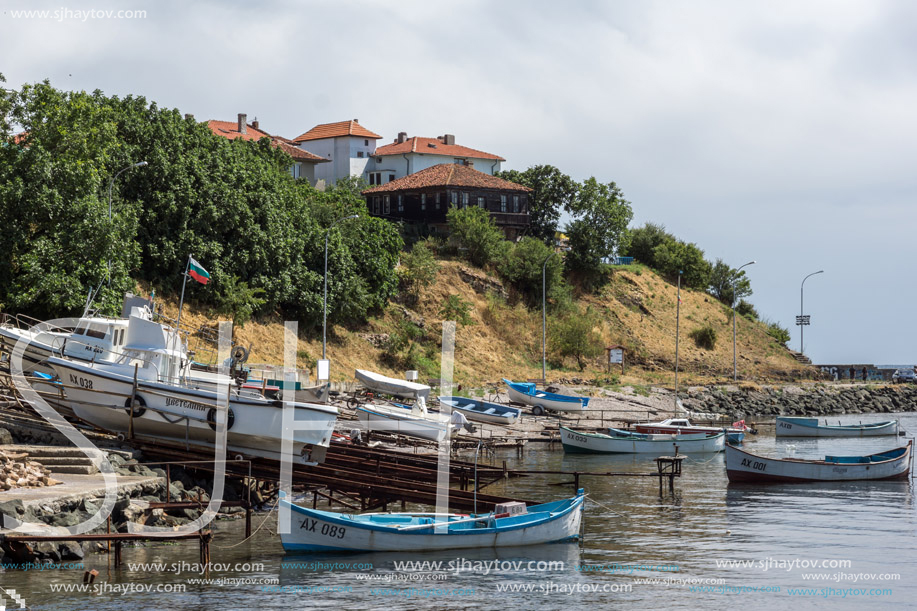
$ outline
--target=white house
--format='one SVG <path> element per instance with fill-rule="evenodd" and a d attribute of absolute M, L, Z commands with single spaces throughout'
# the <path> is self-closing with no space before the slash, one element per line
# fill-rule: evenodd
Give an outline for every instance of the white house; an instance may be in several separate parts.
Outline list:
<path fill-rule="evenodd" d="M 456 144 L 454 135 L 448 134 L 436 138 L 408 137 L 406 132 L 401 132 L 392 144 L 385 145 L 375 149 L 372 158 L 372 163 L 367 166 L 365 178 L 370 185 L 381 185 L 403 177 L 440 164 L 451 164 L 468 165 L 480 172 L 492 175 L 501 170 L 501 162 L 506 160 L 499 156 Z"/>
<path fill-rule="evenodd" d="M 315 166 L 315 180 L 324 180 L 326 184 L 333 184 L 338 180 L 349 176 L 366 177 L 367 167 L 376 149 L 376 141 L 380 136 L 360 125 L 357 119 L 352 120 L 318 125 L 291 141 L 305 151 L 331 162 Z"/>

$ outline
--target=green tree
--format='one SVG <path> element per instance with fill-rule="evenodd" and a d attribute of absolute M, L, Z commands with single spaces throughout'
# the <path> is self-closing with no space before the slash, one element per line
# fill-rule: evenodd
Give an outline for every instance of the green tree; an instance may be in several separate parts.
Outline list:
<path fill-rule="evenodd" d="M 428 240 L 423 240 L 415 243 L 410 252 L 403 254 L 401 259 L 400 278 L 401 287 L 415 302 L 419 297 L 420 291 L 434 282 L 440 267 L 435 257 L 432 243 Z"/>
<path fill-rule="evenodd" d="M 575 220 L 568 224 L 565 232 L 568 236 L 570 249 L 566 259 L 567 268 L 591 277 L 600 272 L 602 260 L 614 254 L 632 217 L 632 210 L 629 202 L 624 199 L 623 193 L 614 182 L 604 184 L 598 182 L 594 177 L 586 180 L 581 186 L 571 207 Z"/>
<path fill-rule="evenodd" d="M 644 226 L 628 231 L 628 242 L 623 254 L 630 256 L 651 267 L 656 268 L 655 253 L 655 248 L 663 243 L 676 241 L 676 237 L 666 231 L 664 225 L 647 222 Z"/>
<path fill-rule="evenodd" d="M 439 311 L 439 316 L 444 320 L 453 320 L 460 326 L 466 326 L 473 325 L 474 321 L 471 317 L 472 303 L 455 294 L 450 294 L 445 298 Z"/>
<path fill-rule="evenodd" d="M 735 270 L 718 257 L 711 269 L 708 292 L 724 304 L 732 306 L 733 299 L 738 301 L 753 294 L 749 280 L 746 275 L 744 270 Z"/>
<path fill-rule="evenodd" d="M 573 312 L 562 317 L 552 319 L 549 332 L 551 353 L 561 360 L 567 357 L 572 357 L 576 360 L 579 371 L 583 371 L 589 359 L 593 359 L 602 354 L 603 346 L 601 337 L 595 330 L 597 318 L 592 310 L 588 308 L 585 312 Z"/>
<path fill-rule="evenodd" d="M 561 212 L 565 209 L 569 210 L 575 199 L 578 188 L 577 182 L 552 165 L 535 165 L 524 171 L 509 170 L 498 172 L 496 176 L 533 189 L 529 196 L 529 223 L 528 234 L 548 244 L 553 244 Z"/>
<path fill-rule="evenodd" d="M 704 253 L 694 243 L 686 243 L 680 240 L 663 242 L 654 249 L 654 256 L 657 270 L 674 282 L 680 270 L 682 274 L 682 281 L 685 286 L 693 288 L 705 288 L 708 284 L 710 273 L 710 264 L 704 258 Z"/>
<path fill-rule="evenodd" d="M 480 267 L 484 267 L 495 261 L 508 250 L 509 244 L 504 238 L 502 231 L 498 228 L 489 213 L 482 208 L 475 206 L 460 208 L 451 206 L 447 214 L 447 219 L 452 235 L 458 242 L 459 246 L 465 250 L 465 255 L 471 262 Z"/>
<path fill-rule="evenodd" d="M 781 344 L 784 345 L 791 340 L 789 331 L 776 322 L 766 322 L 767 326 L 767 334 Z"/>
<path fill-rule="evenodd" d="M 544 265 L 544 286 L 548 298 L 554 298 L 564 290 L 563 267 L 563 258 L 550 247 L 535 237 L 525 237 L 514 244 L 508 256 L 499 263 L 500 274 L 505 281 L 511 284 L 529 306 L 540 305 L 542 297 L 542 273 Z"/>

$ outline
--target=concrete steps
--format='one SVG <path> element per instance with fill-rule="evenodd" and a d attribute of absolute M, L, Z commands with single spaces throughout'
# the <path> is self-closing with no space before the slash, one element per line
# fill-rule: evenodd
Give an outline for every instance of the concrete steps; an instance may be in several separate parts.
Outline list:
<path fill-rule="evenodd" d="M 28 455 L 27 459 L 38 463 L 46 467 L 53 473 L 58 473 L 88 475 L 99 473 L 98 465 L 104 456 L 100 450 L 91 450 L 92 457 L 87 456 L 84 452 L 76 448 L 24 445 L 8 445 L 3 447 L 4 451 L 20 453 L 24 452 Z"/>

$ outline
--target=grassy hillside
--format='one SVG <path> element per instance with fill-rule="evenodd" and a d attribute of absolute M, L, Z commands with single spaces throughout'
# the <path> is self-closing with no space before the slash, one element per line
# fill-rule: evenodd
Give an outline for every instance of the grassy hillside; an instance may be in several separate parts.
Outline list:
<path fill-rule="evenodd" d="M 421 379 L 439 376 L 439 356 L 442 331 L 440 309 L 448 295 L 458 295 L 469 304 L 470 324 L 459 326 L 456 334 L 455 381 L 472 387 L 498 382 L 501 377 L 520 379 L 541 377 L 541 311 L 511 304 L 499 280 L 460 261 L 442 261 L 436 282 L 423 290 L 416 304 L 407 305 L 401 297 L 393 301 L 384 312 L 357 328 L 328 328 L 328 356 L 332 362 L 332 379 L 352 380 L 353 368 L 365 368 L 401 378 L 406 368 L 419 368 Z M 592 359 L 581 373 L 572 358 L 558 364 L 548 345 L 548 380 L 579 378 L 587 380 L 598 378 L 605 384 L 674 386 L 676 307 L 676 288 L 645 267 L 636 264 L 615 269 L 610 283 L 597 295 L 580 295 L 579 304 L 597 314 L 595 330 L 605 345 L 619 344 L 625 346 L 626 373 L 622 376 L 617 366 L 607 375 L 603 357 Z M 732 312 L 710 295 L 682 289 L 679 384 L 705 384 L 732 380 Z M 739 317 L 737 323 L 738 370 L 740 379 L 760 382 L 813 376 L 815 369 L 797 364 L 786 348 L 766 334 L 766 325 Z M 261 318 L 234 329 L 234 341 L 253 348 L 249 363 L 283 363 L 283 321 L 278 318 Z M 321 355 L 321 329 L 299 335 L 296 366 L 310 370 Z M 707 324 L 718 334 L 713 350 L 698 347 L 688 334 Z M 182 320 L 193 326 L 214 322 L 206 313 L 186 308 Z M 176 302 L 165 302 L 164 313 L 174 316 L 178 309 Z M 412 342 L 403 338 L 414 334 Z"/>

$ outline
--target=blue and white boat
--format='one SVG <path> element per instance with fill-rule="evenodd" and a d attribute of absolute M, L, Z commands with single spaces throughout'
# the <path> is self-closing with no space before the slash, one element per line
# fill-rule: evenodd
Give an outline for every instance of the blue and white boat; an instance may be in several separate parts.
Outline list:
<path fill-rule="evenodd" d="M 890 421 L 844 425 L 829 425 L 826 420 L 824 425 L 820 424 L 817 418 L 789 417 L 777 416 L 776 421 L 776 437 L 856 437 L 894 435 L 898 435 L 898 420 Z"/>
<path fill-rule="evenodd" d="M 504 378 L 503 382 L 507 384 L 510 401 L 532 406 L 532 413 L 536 415 L 543 415 L 546 410 L 559 411 L 585 411 L 589 401 L 589 397 L 577 397 L 552 393 L 544 391 L 539 391 L 534 383 L 520 383 L 511 381 Z"/>
<path fill-rule="evenodd" d="M 583 488 L 572 498 L 526 507 L 513 503 L 512 510 L 501 513 L 475 514 L 395 513 L 345 514 L 302 507 L 285 500 L 279 502 L 289 507 L 291 519 L 289 533 L 281 533 L 282 545 L 287 552 L 366 552 L 423 551 L 480 548 L 510 547 L 579 540 L 585 496 Z"/>
<path fill-rule="evenodd" d="M 521 410 L 516 407 L 457 396 L 440 396 L 438 398 L 441 404 L 461 412 L 470 420 L 485 423 L 498 424 L 508 426 L 517 422 L 521 414 Z"/>

